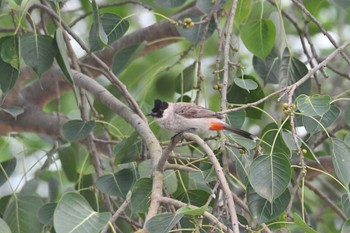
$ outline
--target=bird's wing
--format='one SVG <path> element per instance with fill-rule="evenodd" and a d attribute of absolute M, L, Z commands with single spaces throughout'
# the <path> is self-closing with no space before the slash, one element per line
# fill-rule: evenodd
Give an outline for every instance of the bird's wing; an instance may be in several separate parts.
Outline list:
<path fill-rule="evenodd" d="M 176 103 L 175 112 L 175 114 L 180 115 L 183 117 L 188 118 L 217 118 L 218 116 L 219 115 L 215 112 L 206 108 L 194 104 L 188 103 Z"/>

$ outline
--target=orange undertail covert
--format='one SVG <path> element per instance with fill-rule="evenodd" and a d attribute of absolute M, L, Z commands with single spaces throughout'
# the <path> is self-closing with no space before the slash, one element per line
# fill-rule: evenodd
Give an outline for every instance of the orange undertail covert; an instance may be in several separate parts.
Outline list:
<path fill-rule="evenodd" d="M 219 130 L 223 130 L 224 128 L 224 124 L 220 122 L 211 122 L 210 124 L 210 128 L 208 129 L 217 131 Z"/>

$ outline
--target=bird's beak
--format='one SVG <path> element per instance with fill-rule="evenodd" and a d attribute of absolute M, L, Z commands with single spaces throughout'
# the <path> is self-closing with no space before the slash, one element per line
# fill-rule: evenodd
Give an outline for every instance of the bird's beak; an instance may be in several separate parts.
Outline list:
<path fill-rule="evenodd" d="M 152 112 L 150 112 L 145 115 L 147 116 L 154 116 L 154 113 Z"/>

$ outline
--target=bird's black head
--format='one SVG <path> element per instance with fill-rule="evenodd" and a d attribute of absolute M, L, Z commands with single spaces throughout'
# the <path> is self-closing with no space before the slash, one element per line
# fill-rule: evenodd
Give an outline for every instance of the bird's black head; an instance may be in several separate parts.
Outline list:
<path fill-rule="evenodd" d="M 151 112 L 147 114 L 147 116 L 151 116 L 159 118 L 161 118 L 163 115 L 164 110 L 166 110 L 168 108 L 169 104 L 167 102 L 159 100 L 160 99 L 155 99 L 154 103 L 154 107 Z"/>

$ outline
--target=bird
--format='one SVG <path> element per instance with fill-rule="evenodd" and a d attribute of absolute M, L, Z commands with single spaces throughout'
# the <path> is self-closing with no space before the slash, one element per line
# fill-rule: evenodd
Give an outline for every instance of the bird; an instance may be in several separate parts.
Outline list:
<path fill-rule="evenodd" d="M 233 127 L 226 123 L 221 119 L 219 114 L 211 110 L 200 106 L 193 103 L 182 102 L 178 102 L 174 103 L 163 101 L 159 99 L 155 99 L 153 108 L 150 112 L 145 115 L 152 116 L 155 122 L 162 128 L 175 133 L 191 132 L 200 135 L 210 135 L 214 131 L 226 130 L 241 136 L 255 141 L 257 138 L 257 136 L 250 133 L 241 129 Z"/>

